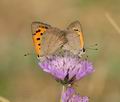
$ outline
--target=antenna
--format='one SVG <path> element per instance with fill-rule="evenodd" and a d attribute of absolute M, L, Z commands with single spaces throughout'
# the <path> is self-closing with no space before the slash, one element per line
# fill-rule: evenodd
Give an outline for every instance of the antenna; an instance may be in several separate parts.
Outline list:
<path fill-rule="evenodd" d="M 25 57 L 29 55 L 31 55 L 31 53 L 28 53 L 28 52 L 24 54 Z"/>
<path fill-rule="evenodd" d="M 98 46 L 97 42 L 96 44 L 90 45 L 90 46 L 85 48 L 85 50 L 90 50 L 88 49 L 93 50 L 98 50 L 98 48 L 93 48 Z"/>
<path fill-rule="evenodd" d="M 98 48 L 98 44 L 96 43 L 87 47 L 83 48 L 83 52 L 90 51 L 88 50 L 97 51 L 98 50 L 97 46 Z M 85 58 L 86 60 L 89 56 L 85 54 Z"/>

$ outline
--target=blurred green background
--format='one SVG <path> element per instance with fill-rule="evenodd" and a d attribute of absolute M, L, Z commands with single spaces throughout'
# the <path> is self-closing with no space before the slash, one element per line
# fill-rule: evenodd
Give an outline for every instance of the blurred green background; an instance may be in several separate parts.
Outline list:
<path fill-rule="evenodd" d="M 88 59 L 92 61 L 96 70 L 93 74 L 86 77 L 78 82 L 76 87 L 78 91 L 82 96 L 86 95 L 90 97 L 90 102 L 120 102 L 120 42 L 120 0 L 57 0 L 0 0 L 0 96 L 2 96 L 13 102 L 57 102 L 59 97 L 62 86 L 55 81 L 51 76 L 46 73 L 42 72 L 38 66 L 36 56 L 35 56 L 32 42 L 31 29 L 31 22 L 36 21 L 41 21 L 63 29 L 70 23 L 76 20 L 80 20 L 81 24 L 82 24 L 85 38 L 85 46 L 89 46 L 93 44 L 98 43 L 98 51 L 94 51 L 90 50 L 86 53 L 89 57 Z M 30 52 L 32 53 L 30 56 L 24 57 L 24 53 Z M 114 22 L 109 19 L 110 16 Z"/>

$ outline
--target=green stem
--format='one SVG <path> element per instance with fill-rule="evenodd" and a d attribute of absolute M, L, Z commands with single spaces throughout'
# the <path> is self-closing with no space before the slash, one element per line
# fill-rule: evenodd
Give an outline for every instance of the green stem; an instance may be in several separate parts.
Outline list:
<path fill-rule="evenodd" d="M 66 89 L 67 88 L 63 85 L 62 89 L 60 102 L 62 102 L 62 96 L 64 93 Z"/>

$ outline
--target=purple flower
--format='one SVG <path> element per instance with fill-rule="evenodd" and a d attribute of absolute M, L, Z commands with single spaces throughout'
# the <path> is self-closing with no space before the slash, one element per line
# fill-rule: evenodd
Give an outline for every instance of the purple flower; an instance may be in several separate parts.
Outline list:
<path fill-rule="evenodd" d="M 56 79 L 58 81 L 65 85 L 66 84 L 71 84 L 75 81 L 80 79 L 85 76 L 93 72 L 94 70 L 94 69 L 91 62 L 87 61 L 88 60 L 83 60 L 79 57 L 78 56 L 71 53 L 67 51 L 66 52 L 57 54 L 56 55 L 48 56 L 50 57 L 45 59 L 41 62 L 39 62 L 39 66 L 43 69 L 43 71 L 47 72 L 53 75 Z"/>
<path fill-rule="evenodd" d="M 62 95 L 62 102 L 89 102 L 89 100 L 87 96 L 85 96 L 81 97 L 78 93 L 75 92 L 74 88 L 71 87 L 67 88 L 67 89 Z"/>

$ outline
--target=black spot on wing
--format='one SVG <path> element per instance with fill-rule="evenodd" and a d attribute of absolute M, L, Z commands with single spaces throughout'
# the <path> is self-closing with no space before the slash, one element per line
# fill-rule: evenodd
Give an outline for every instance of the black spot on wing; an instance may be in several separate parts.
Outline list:
<path fill-rule="evenodd" d="M 41 44 L 38 44 L 39 47 Z"/>
<path fill-rule="evenodd" d="M 40 40 L 40 38 L 37 38 L 37 40 Z"/>
<path fill-rule="evenodd" d="M 45 29 L 48 29 L 47 25 L 46 27 L 45 25 Z"/>
<path fill-rule="evenodd" d="M 43 33 L 40 34 L 43 35 Z"/>
<path fill-rule="evenodd" d="M 74 29 L 74 31 L 78 31 L 78 29 Z"/>
<path fill-rule="evenodd" d="M 39 28 L 36 32 L 37 33 L 41 31 Z"/>
<path fill-rule="evenodd" d="M 38 27 L 42 28 L 46 28 L 45 27 L 44 25 L 42 25 Z"/>

